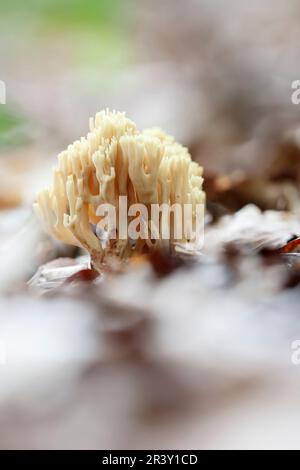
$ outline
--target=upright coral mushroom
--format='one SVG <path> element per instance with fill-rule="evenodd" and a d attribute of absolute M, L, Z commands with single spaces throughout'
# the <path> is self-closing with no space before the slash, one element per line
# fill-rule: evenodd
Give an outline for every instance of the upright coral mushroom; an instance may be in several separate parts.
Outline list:
<path fill-rule="evenodd" d="M 162 226 L 155 227 L 158 235 L 154 241 L 149 237 L 137 240 L 133 243 L 130 237 L 120 238 L 119 218 L 117 216 L 115 229 L 116 237 L 112 238 L 108 232 L 105 244 L 98 237 L 96 227 L 103 218 L 97 210 L 101 204 L 111 204 L 119 214 L 120 208 L 120 196 L 126 196 L 129 207 L 135 204 L 143 204 L 148 208 L 154 204 L 166 204 L 170 206 L 176 203 L 181 205 L 190 204 L 192 208 L 192 216 L 195 221 L 196 205 L 204 203 L 205 195 L 202 189 L 202 168 L 196 163 L 192 161 L 187 149 L 175 142 L 174 138 L 165 134 L 160 129 L 151 129 L 139 132 L 134 122 L 128 119 L 124 113 L 106 111 L 98 112 L 95 118 L 90 120 L 90 130 L 87 137 L 75 142 L 58 156 L 58 166 L 54 169 L 52 186 L 38 193 L 35 209 L 49 233 L 63 242 L 81 247 L 89 252 L 96 267 L 100 269 L 105 256 L 109 253 L 125 258 L 136 252 L 142 252 L 153 249 L 162 243 L 167 244 L 162 235 Z M 174 216 L 163 222 L 169 224 L 170 234 L 169 247 L 174 246 Z M 183 236 L 182 242 L 190 242 L 187 237 Z M 146 229 L 150 231 L 149 224 L 145 222 Z M 132 215 L 126 215 L 130 223 Z"/>

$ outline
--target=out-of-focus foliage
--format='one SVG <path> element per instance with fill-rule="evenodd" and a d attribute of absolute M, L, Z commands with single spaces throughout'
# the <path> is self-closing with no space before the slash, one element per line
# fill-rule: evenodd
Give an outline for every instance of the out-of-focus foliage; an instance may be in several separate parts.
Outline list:
<path fill-rule="evenodd" d="M 18 146 L 27 142 L 28 142 L 29 138 L 25 131 L 25 124 L 24 118 L 6 106 L 1 105 L 0 108 L 0 147 L 4 148 L 14 146 Z"/>
<path fill-rule="evenodd" d="M 106 96 L 118 78 L 119 71 L 132 61 L 132 51 L 130 35 L 126 25 L 129 12 L 135 10 L 128 8 L 132 1 L 85 0 L 30 0 L 26 2 L 18 0 L 0 2 L 0 58 L 1 62 L 0 79 L 6 82 L 7 90 L 7 105 L 0 107 L 0 152 L 31 140 L 33 129 L 36 146 L 59 148 L 73 138 L 72 131 L 84 132 L 81 122 L 86 122 L 89 115 L 104 107 L 109 106 L 109 102 Z M 45 156 L 45 151 L 41 150 L 41 156 Z M 27 126 L 27 121 L 33 125 Z M 19 112 L 22 118 L 18 117 Z"/>
<path fill-rule="evenodd" d="M 97 28 L 104 25 L 107 27 L 115 23 L 125 2 L 121 0 L 66 0 L 62 1 L 58 0 L 29 0 L 25 2 L 21 0 L 15 0 L 8 2 L 1 2 L 0 7 L 0 11 L 1 15 L 6 14 L 15 16 L 30 11 L 30 16 L 39 21 L 45 26 L 54 27 L 60 26 L 64 29 L 77 26 L 89 28 L 93 26 Z"/>

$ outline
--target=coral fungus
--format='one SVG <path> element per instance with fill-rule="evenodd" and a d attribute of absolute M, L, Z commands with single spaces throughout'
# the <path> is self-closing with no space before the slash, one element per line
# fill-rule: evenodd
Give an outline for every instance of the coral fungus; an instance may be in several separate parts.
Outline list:
<path fill-rule="evenodd" d="M 147 209 L 153 204 L 181 205 L 190 204 L 192 208 L 192 217 L 195 221 L 196 205 L 204 203 L 205 195 L 202 189 L 202 169 L 197 163 L 192 161 L 187 149 L 175 142 L 174 138 L 155 128 L 140 132 L 133 121 L 127 118 L 124 113 L 106 111 L 99 112 L 94 119 L 90 119 L 90 131 L 86 138 L 76 141 L 58 156 L 58 165 L 54 170 L 52 186 L 38 193 L 35 209 L 45 225 L 48 232 L 61 241 L 81 247 L 89 252 L 95 265 L 99 268 L 108 252 L 126 259 L 134 252 L 142 252 L 153 249 L 162 243 L 174 246 L 174 217 L 170 216 L 167 222 L 170 230 L 170 241 L 163 240 L 161 227 L 156 227 L 158 235 L 154 241 L 152 236 L 133 241 L 128 237 L 120 237 L 119 216 L 115 222 L 115 237 L 111 237 L 108 231 L 105 244 L 95 229 L 104 216 L 97 211 L 101 204 L 111 204 L 119 215 L 120 208 L 120 197 L 126 196 L 128 205 L 144 204 Z M 188 237 L 184 234 L 181 241 L 189 242 Z M 127 215 L 130 223 L 132 215 Z M 145 223 L 147 231 L 150 223 Z"/>

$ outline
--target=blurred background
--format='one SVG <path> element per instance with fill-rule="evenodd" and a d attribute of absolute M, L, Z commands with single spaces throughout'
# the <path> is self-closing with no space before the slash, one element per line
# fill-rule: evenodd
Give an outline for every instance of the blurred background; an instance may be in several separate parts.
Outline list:
<path fill-rule="evenodd" d="M 299 107 L 291 103 L 291 84 L 298 76 L 299 7 L 297 0 L 254 1 L 249 4 L 232 0 L 145 1 L 125 0 L 28 1 L 1 2 L 0 10 L 1 32 L 0 50 L 1 58 L 1 80 L 5 81 L 7 89 L 7 105 L 0 107 L 0 146 L 2 171 L 14 173 L 15 163 L 24 174 L 32 162 L 43 167 L 60 150 L 87 131 L 88 117 L 105 107 L 123 110 L 141 127 L 160 126 L 190 148 L 193 157 L 204 164 L 207 178 L 206 189 L 212 202 L 219 202 L 221 190 L 222 203 L 235 210 L 250 201 L 267 208 L 290 209 L 296 205 L 293 181 L 298 178 Z M 21 186 L 14 194 L 7 178 L 1 195 L 10 205 L 24 196 Z M 29 198 L 35 193 L 37 185 L 44 183 L 41 177 L 31 180 Z M 220 180 L 214 177 L 225 174 L 230 179 Z M 261 193 L 266 178 L 269 190 Z"/>
<path fill-rule="evenodd" d="M 240 260 L 236 249 L 223 253 L 224 240 L 259 247 L 281 246 L 300 235 L 299 221 L 300 155 L 300 105 L 293 105 L 291 83 L 300 78 L 300 9 L 298 0 L 182 0 L 2 0 L 0 4 L 0 79 L 6 83 L 6 105 L 0 105 L 0 333 L 10 346 L 11 366 L 1 369 L 0 392 L 0 448 L 128 448 L 299 447 L 297 433 L 300 410 L 298 404 L 299 371 L 290 362 L 290 345 L 300 331 L 297 290 L 284 290 L 281 286 L 299 286 L 299 262 L 290 276 L 282 266 L 267 265 L 255 257 Z M 31 211 L 36 192 L 48 183 L 58 152 L 88 131 L 88 118 L 105 107 L 126 112 L 139 128 L 159 126 L 189 148 L 193 158 L 203 164 L 208 218 L 206 249 L 209 257 L 218 254 L 219 259 L 157 281 L 152 278 L 147 263 L 109 282 L 108 286 L 84 289 L 80 297 L 73 291 L 51 292 L 64 277 L 88 266 L 73 248 L 62 246 L 43 234 Z M 39 270 L 33 282 L 36 292 L 28 291 L 27 282 L 42 264 L 62 256 L 69 258 L 67 274 L 58 265 Z"/>

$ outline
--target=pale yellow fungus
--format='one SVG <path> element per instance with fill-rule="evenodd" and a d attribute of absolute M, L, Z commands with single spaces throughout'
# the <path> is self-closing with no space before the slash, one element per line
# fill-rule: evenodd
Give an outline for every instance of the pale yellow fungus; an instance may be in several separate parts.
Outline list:
<path fill-rule="evenodd" d="M 204 203 L 205 195 L 202 189 L 202 169 L 197 163 L 192 161 L 188 150 L 176 142 L 173 137 L 167 135 L 159 129 L 151 129 L 140 132 L 133 121 L 129 120 L 124 113 L 106 111 L 98 112 L 95 119 L 90 119 L 90 130 L 87 137 L 75 142 L 58 156 L 58 163 L 53 173 L 53 182 L 51 187 L 40 192 L 37 197 L 35 208 L 49 233 L 63 242 L 84 248 L 89 252 L 95 265 L 99 268 L 105 256 L 109 253 L 125 258 L 134 253 L 152 249 L 162 242 L 166 245 L 166 240 L 161 240 L 161 227 L 156 227 L 157 237 L 156 241 L 144 239 L 137 240 L 135 244 L 128 238 L 124 240 L 119 237 L 119 221 L 117 216 L 116 225 L 116 239 L 109 239 L 104 247 L 96 234 L 95 226 L 103 219 L 97 213 L 98 206 L 105 203 L 113 205 L 118 215 L 120 196 L 128 196 L 128 206 L 136 203 L 143 204 L 148 208 L 153 204 L 191 204 L 193 208 Z M 173 221 L 172 216 L 169 221 L 171 234 L 168 245 L 174 244 Z M 128 224 L 133 217 L 128 216 Z M 182 241 L 189 242 L 183 237 Z"/>

